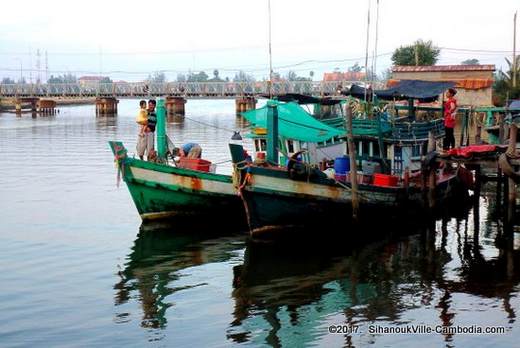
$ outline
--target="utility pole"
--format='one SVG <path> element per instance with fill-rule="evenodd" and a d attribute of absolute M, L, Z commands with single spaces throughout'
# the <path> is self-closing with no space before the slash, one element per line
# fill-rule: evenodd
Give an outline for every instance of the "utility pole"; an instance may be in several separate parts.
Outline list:
<path fill-rule="evenodd" d="M 268 85 L 269 93 L 269 98 L 272 98 L 273 92 L 272 86 L 273 80 L 272 82 L 273 77 L 272 58 L 272 53 L 271 28 L 271 2 L 272 1 L 268 0 L 268 21 L 269 29 L 268 33 L 269 39 L 268 45 L 269 61 L 269 87 Z"/>
<path fill-rule="evenodd" d="M 517 69 L 516 58 L 516 26 L 517 12 L 515 11 L 514 17 L 514 21 L 513 40 L 513 52 L 512 71 L 512 87 L 515 88 L 516 86 Z"/>
<path fill-rule="evenodd" d="M 41 53 L 39 47 L 37 50 L 36 56 L 37 55 L 36 67 L 37 71 L 36 83 L 39 84 L 41 83 Z"/>
<path fill-rule="evenodd" d="M 30 62 L 29 67 L 29 82 L 32 84 L 33 81 L 32 80 L 33 61 L 32 60 L 32 49 L 30 46 L 29 51 Z"/>
<path fill-rule="evenodd" d="M 48 81 L 48 58 L 47 49 L 45 52 L 45 83 L 49 82 Z"/>
<path fill-rule="evenodd" d="M 21 58 L 14 58 L 19 61 L 20 65 L 20 76 L 19 83 L 22 84 L 23 82 L 23 67 Z"/>
<path fill-rule="evenodd" d="M 415 65 L 418 66 L 419 66 L 419 45 L 420 44 L 416 43 L 415 48 Z"/>

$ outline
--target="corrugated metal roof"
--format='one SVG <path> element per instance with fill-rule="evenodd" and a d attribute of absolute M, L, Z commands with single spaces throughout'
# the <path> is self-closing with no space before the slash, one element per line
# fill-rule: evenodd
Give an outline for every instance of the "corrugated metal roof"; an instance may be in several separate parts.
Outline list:
<path fill-rule="evenodd" d="M 433 72 L 456 71 L 495 71 L 495 65 L 435 65 L 431 66 L 392 66 L 392 72 Z"/>

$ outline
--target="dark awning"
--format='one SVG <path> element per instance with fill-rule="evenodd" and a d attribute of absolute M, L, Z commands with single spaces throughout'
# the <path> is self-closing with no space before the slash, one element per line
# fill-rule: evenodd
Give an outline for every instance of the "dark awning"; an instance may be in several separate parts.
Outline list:
<path fill-rule="evenodd" d="M 455 82 L 438 82 L 415 80 L 400 80 L 396 86 L 385 90 L 378 90 L 374 91 L 377 97 L 382 100 L 406 100 L 411 98 L 419 100 L 421 102 L 431 102 L 437 100 L 439 95 L 445 92 L 447 89 L 455 86 Z M 372 94 L 372 90 L 357 85 L 353 85 L 348 91 L 343 92 L 343 94 L 352 96 L 356 98 L 364 99 L 366 90 L 366 96 L 370 99 Z"/>
<path fill-rule="evenodd" d="M 385 90 L 376 90 L 375 93 L 378 98 L 384 100 L 400 100 L 413 98 L 423 102 L 431 102 L 438 99 L 439 95 L 443 94 L 446 90 L 455 86 L 455 82 L 439 82 L 415 80 L 400 80 L 396 86 Z"/>
<path fill-rule="evenodd" d="M 367 99 L 371 99 L 372 95 L 372 91 L 369 87 L 369 89 L 364 89 L 366 88 L 357 85 L 353 85 L 346 91 L 342 91 L 342 94 L 346 95 L 350 95 L 354 97 L 354 98 L 363 99 L 365 98 L 365 92 L 366 94 Z"/>

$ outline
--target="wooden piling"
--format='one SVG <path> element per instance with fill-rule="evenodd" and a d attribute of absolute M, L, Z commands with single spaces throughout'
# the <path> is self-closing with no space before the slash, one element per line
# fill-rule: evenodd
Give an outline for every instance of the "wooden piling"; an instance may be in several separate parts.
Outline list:
<path fill-rule="evenodd" d="M 477 113 L 474 114 L 476 115 L 474 118 L 476 127 L 475 136 L 475 144 L 477 144 L 477 145 L 482 143 L 482 124 L 479 118 Z"/>
<path fill-rule="evenodd" d="M 436 170 L 434 166 L 430 166 L 428 176 L 428 204 L 430 208 L 435 208 L 435 198 L 436 176 Z M 433 133 L 430 130 L 428 140 L 428 153 L 436 151 L 436 141 Z"/>
<path fill-rule="evenodd" d="M 359 216 L 359 201 L 358 192 L 357 169 L 356 154 L 356 150 L 353 137 L 353 131 L 352 120 L 353 114 L 351 106 L 349 102 L 346 109 L 347 125 L 348 150 L 350 161 L 350 178 L 352 194 L 352 217 L 354 221 L 357 221 Z"/>
<path fill-rule="evenodd" d="M 37 103 L 37 109 L 38 113 L 45 115 L 54 115 L 56 112 L 56 105 L 57 105 L 56 101 L 52 100 L 44 99 L 39 99 Z"/>
<path fill-rule="evenodd" d="M 507 218 L 507 225 L 512 226 L 514 219 L 514 215 L 516 207 L 516 185 L 512 177 L 508 177 L 508 195 Z M 517 127 L 513 122 L 510 126 L 509 143 L 507 153 L 513 157 L 517 156 L 516 155 L 517 131 Z"/>
<path fill-rule="evenodd" d="M 182 97 L 176 97 L 168 96 L 170 97 L 166 97 L 165 104 L 167 116 L 170 118 L 181 117 L 183 118 L 185 115 L 185 109 L 186 99 Z"/>
<path fill-rule="evenodd" d="M 117 114 L 117 105 L 119 101 L 115 98 L 111 97 L 105 97 L 99 98 L 100 97 L 96 98 L 96 115 L 113 115 Z"/>
<path fill-rule="evenodd" d="M 501 112 L 499 115 L 499 143 L 502 144 L 504 143 L 505 135 L 505 127 L 504 116 Z"/>
<path fill-rule="evenodd" d="M 246 111 L 251 110 L 256 108 L 256 104 L 257 102 L 255 97 L 243 96 L 239 97 L 237 97 L 235 101 L 236 110 L 236 114 L 239 114 Z"/>

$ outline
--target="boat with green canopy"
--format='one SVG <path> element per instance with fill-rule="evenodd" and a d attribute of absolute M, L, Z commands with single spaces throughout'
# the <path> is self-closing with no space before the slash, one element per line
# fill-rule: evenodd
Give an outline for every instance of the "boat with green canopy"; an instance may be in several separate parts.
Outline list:
<path fill-rule="evenodd" d="M 353 188 L 350 178 L 357 177 L 361 215 L 366 222 L 374 217 L 392 219 L 403 215 L 416 216 L 427 214 L 432 206 L 441 206 L 453 197 L 465 197 L 466 189 L 459 177 L 463 168 L 436 168 L 432 160 L 436 153 L 427 151 L 426 145 L 434 146 L 436 140 L 443 135 L 443 120 L 416 121 L 414 111 L 403 121 L 391 123 L 391 131 L 382 133 L 378 125 L 377 135 L 356 135 L 353 128 L 354 152 L 360 149 L 363 155 L 367 143 L 369 153 L 375 154 L 375 145 L 384 144 L 377 151 L 381 159 L 387 159 L 388 167 L 368 162 L 363 163 L 360 156 L 355 157 L 362 163 L 361 170 L 354 175 L 346 169 L 342 177 L 328 175 L 312 163 L 306 163 L 297 157 L 298 151 L 290 159 L 287 168 L 279 166 L 278 144 L 275 140 L 278 126 L 288 128 L 293 125 L 287 121 L 287 110 L 295 112 L 294 105 L 287 106 L 274 101 L 269 101 L 257 122 L 267 129 L 267 165 L 260 166 L 243 162 L 241 146 L 231 145 L 232 157 L 238 171 L 235 184 L 245 205 L 251 233 L 257 236 L 287 228 L 316 225 L 334 227 L 336 217 L 347 217 L 352 212 Z M 397 98 L 435 98 L 451 84 L 438 84 L 428 92 L 408 93 L 387 92 L 386 96 Z M 285 134 L 313 133 L 313 125 L 310 121 L 305 128 L 300 122 L 297 128 L 284 130 Z M 425 170 L 433 175 L 429 182 L 425 176 Z M 347 146 L 343 143 L 343 155 L 348 152 Z M 279 111 L 282 107 L 284 116 L 280 117 Z M 376 116 L 376 125 L 382 117 Z M 339 159 L 335 158 L 334 168 Z M 281 117 L 286 121 L 277 121 Z"/>
<path fill-rule="evenodd" d="M 342 138 L 345 134 L 344 129 L 332 127 L 317 119 L 305 110 L 301 105 L 294 101 L 290 101 L 270 100 L 269 103 L 276 105 L 278 110 L 278 133 L 272 135 L 279 140 L 277 146 L 279 150 L 278 163 L 286 163 L 291 156 L 305 149 L 302 159 L 309 163 L 318 163 L 323 157 L 333 158 L 342 154 L 344 147 L 344 142 Z M 255 151 L 258 157 L 266 154 L 267 134 L 266 129 L 273 126 L 268 124 L 268 108 L 267 104 L 262 107 L 242 113 L 243 117 L 251 123 L 251 132 L 247 136 L 253 140 Z"/>
<path fill-rule="evenodd" d="M 157 163 L 140 160 L 129 156 L 127 150 L 121 141 L 109 141 L 120 174 L 127 186 L 136 207 L 143 221 L 188 217 L 209 217 L 228 226 L 230 222 L 246 227 L 245 215 L 242 203 L 233 184 L 232 176 L 212 173 L 208 171 L 210 161 L 204 161 L 202 166 L 183 167 L 168 158 L 168 139 L 165 129 L 165 117 L 164 100 L 159 99 L 157 105 L 157 149 L 159 161 Z M 313 118 L 295 103 L 280 103 L 280 109 L 284 112 L 280 120 L 279 143 L 294 146 L 294 148 L 286 148 L 289 154 L 293 154 L 293 150 L 305 146 L 311 149 L 329 151 L 331 146 L 316 146 L 318 141 L 336 146 L 335 142 L 345 132 L 329 126 Z M 256 124 L 267 128 L 266 119 L 262 115 L 262 109 L 254 115 Z M 257 126 L 252 133 L 259 130 Z"/>

